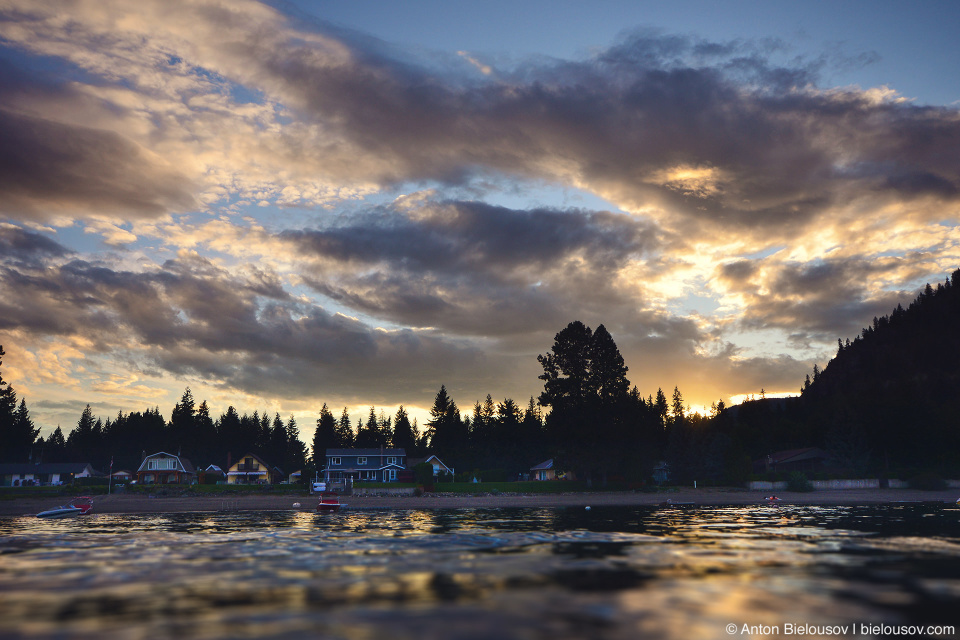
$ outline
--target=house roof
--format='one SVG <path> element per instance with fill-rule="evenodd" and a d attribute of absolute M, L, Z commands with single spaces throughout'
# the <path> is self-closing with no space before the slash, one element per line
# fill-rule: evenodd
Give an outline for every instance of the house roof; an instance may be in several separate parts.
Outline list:
<path fill-rule="evenodd" d="M 407 465 L 410 467 L 416 466 L 418 464 L 425 463 L 429 463 L 434 460 L 441 466 L 444 468 L 449 468 L 437 455 L 431 455 L 426 457 L 407 458 Z"/>
<path fill-rule="evenodd" d="M 245 455 L 240 457 L 230 468 L 232 469 L 238 465 L 244 463 L 245 458 L 253 458 L 263 467 L 265 471 L 276 473 L 283 475 L 283 471 L 278 466 L 270 464 L 257 454 L 253 453 L 248 453 Z M 228 472 L 228 475 L 236 475 L 236 472 Z"/>
<path fill-rule="evenodd" d="M 337 457 L 341 459 L 339 464 L 333 465 L 327 464 L 323 469 L 342 471 L 376 471 L 391 468 L 404 470 L 405 466 L 396 462 L 386 462 L 386 457 L 401 458 L 406 458 L 405 448 L 378 449 L 370 448 L 368 449 L 327 449 L 327 458 Z M 365 462 L 360 463 L 358 458 L 366 458 Z"/>
<path fill-rule="evenodd" d="M 182 471 L 189 474 L 195 474 L 196 472 L 194 467 L 190 461 L 184 457 L 164 452 L 159 452 L 146 456 L 137 471 L 144 471 L 147 460 L 154 458 L 163 457 L 177 459 Z"/>
<path fill-rule="evenodd" d="M 827 453 L 816 447 L 807 447 L 805 448 L 795 449 L 776 452 L 768 455 L 765 461 L 775 464 L 781 464 L 789 462 L 815 458 L 827 458 Z"/>
<path fill-rule="evenodd" d="M 553 469 L 553 459 L 549 459 L 537 465 L 530 468 L 531 471 L 542 470 L 546 470 Z"/>
<path fill-rule="evenodd" d="M 358 448 L 354 449 L 326 449 L 326 456 L 337 456 L 341 457 L 354 456 L 368 457 L 377 456 L 386 456 L 397 457 L 401 456 L 406 457 L 406 453 L 404 448 Z"/>

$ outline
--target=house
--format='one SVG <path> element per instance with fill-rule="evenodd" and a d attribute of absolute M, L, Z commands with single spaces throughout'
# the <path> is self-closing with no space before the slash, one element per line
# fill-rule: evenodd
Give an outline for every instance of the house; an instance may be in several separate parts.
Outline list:
<path fill-rule="evenodd" d="M 227 484 L 276 484 L 283 480 L 284 474 L 279 468 L 266 462 L 256 454 L 248 453 L 229 468 L 227 474 Z"/>
<path fill-rule="evenodd" d="M 137 484 L 190 484 L 195 482 L 197 477 L 196 471 L 190 461 L 184 457 L 163 452 L 159 452 L 145 457 L 137 471 Z"/>
<path fill-rule="evenodd" d="M 434 478 L 438 478 L 442 474 L 453 476 L 456 471 L 451 467 L 449 467 L 444 463 L 434 454 L 424 458 L 409 458 L 406 465 L 408 474 L 412 483 L 413 480 L 412 469 L 419 464 L 430 464 L 433 468 L 433 474 Z M 401 480 L 405 480 L 405 474 L 400 474 L 404 476 Z"/>
<path fill-rule="evenodd" d="M 112 482 L 118 483 L 125 483 L 131 481 L 133 478 L 133 473 L 128 470 L 119 470 L 110 474 Z"/>
<path fill-rule="evenodd" d="M 655 483 L 659 486 L 665 484 L 669 481 L 670 473 L 669 464 L 665 461 L 660 461 L 653 469 L 652 475 Z"/>
<path fill-rule="evenodd" d="M 355 481 L 378 482 L 394 482 L 398 480 L 398 474 L 407 468 L 405 448 L 386 448 L 374 449 L 326 449 L 326 465 L 323 471 L 323 476 L 329 487 L 344 486 Z"/>
<path fill-rule="evenodd" d="M 82 462 L 72 463 L 22 463 L 0 464 L 0 486 L 58 485 L 72 482 L 75 478 L 94 477 L 101 477 L 105 475 L 95 470 L 90 463 Z"/>
<path fill-rule="evenodd" d="M 541 481 L 550 480 L 556 480 L 556 474 L 553 459 L 549 459 L 541 463 L 530 468 L 533 480 Z"/>
<path fill-rule="evenodd" d="M 215 484 L 223 482 L 226 477 L 226 473 L 218 465 L 210 464 L 200 472 L 199 477 L 200 484 Z"/>
<path fill-rule="evenodd" d="M 764 459 L 754 462 L 754 470 L 759 471 L 775 472 L 780 471 L 814 471 L 824 468 L 829 458 L 828 454 L 821 449 L 814 447 L 801 448 L 776 452 L 767 455 Z"/>

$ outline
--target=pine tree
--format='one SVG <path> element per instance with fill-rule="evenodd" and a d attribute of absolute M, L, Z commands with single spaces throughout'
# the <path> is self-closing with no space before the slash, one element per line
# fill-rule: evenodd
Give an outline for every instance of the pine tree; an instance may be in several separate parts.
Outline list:
<path fill-rule="evenodd" d="M 332 448 L 340 448 L 339 436 L 337 432 L 337 424 L 332 413 L 330 412 L 326 403 L 324 403 L 321 409 L 313 439 L 311 452 L 313 464 L 317 470 L 323 469 L 326 461 L 326 450 Z"/>
<path fill-rule="evenodd" d="M 369 411 L 369 415 L 366 423 L 358 426 L 355 446 L 358 448 L 378 448 L 381 444 L 375 407 L 371 406 Z"/>
<path fill-rule="evenodd" d="M 11 429 L 7 436 L 7 444 L 17 459 L 26 460 L 31 457 L 32 449 L 40 430 L 36 428 L 29 414 L 25 399 L 21 399 L 20 403 L 14 415 Z"/>
<path fill-rule="evenodd" d="M 612 337 L 602 324 L 594 331 L 590 351 L 590 358 L 589 385 L 593 393 L 597 394 L 601 400 L 613 400 L 622 399 L 629 391 L 629 380 L 625 377 L 628 369 Z"/>
<path fill-rule="evenodd" d="M 430 440 L 430 446 L 438 455 L 452 457 L 465 453 L 468 444 L 468 433 L 462 421 L 456 404 L 448 395 L 443 384 L 435 397 L 434 404 L 430 411 L 431 419 L 428 423 L 428 432 Z"/>
<path fill-rule="evenodd" d="M 287 438 L 287 430 L 278 412 L 276 412 L 270 430 L 270 440 L 268 449 L 265 453 L 267 460 L 270 464 L 281 468 L 282 471 L 287 472 L 291 471 L 290 469 L 281 467 L 284 463 L 288 450 L 289 444 Z"/>
<path fill-rule="evenodd" d="M 347 407 L 344 407 L 337 424 L 337 439 L 336 446 L 340 448 L 349 448 L 355 446 L 355 434 L 352 427 Z"/>
<path fill-rule="evenodd" d="M 307 452 L 306 445 L 300 440 L 298 427 L 295 418 L 291 415 L 285 427 L 287 438 L 287 450 L 285 458 L 281 464 L 285 465 L 285 469 L 290 473 L 297 471 L 304 471 L 307 464 Z M 304 476 L 300 475 L 303 481 Z"/>
<path fill-rule="evenodd" d="M 61 427 L 58 425 L 46 442 L 43 455 L 45 462 L 62 462 L 66 461 L 66 442 Z"/>
<path fill-rule="evenodd" d="M 0 461 L 21 462 L 15 459 L 17 454 L 11 449 L 11 443 L 10 439 L 14 423 L 16 408 L 16 394 L 13 388 L 2 377 L 2 371 L 0 371 Z M 0 344 L 0 366 L 2 366 L 2 359 L 5 353 Z"/>
<path fill-rule="evenodd" d="M 405 449 L 408 456 L 415 455 L 416 447 L 416 435 L 410 422 L 409 417 L 402 404 L 398 409 L 393 421 L 393 427 L 392 442 L 394 447 Z"/>
<path fill-rule="evenodd" d="M 685 417 L 684 412 L 683 400 L 682 395 L 677 386 L 675 386 L 672 398 L 672 419 L 675 424 L 683 421 Z"/>
<path fill-rule="evenodd" d="M 194 450 L 195 440 L 195 416 L 196 412 L 195 403 L 191 390 L 187 386 L 180 400 L 175 406 L 172 412 L 169 428 L 171 439 L 171 445 L 176 449 L 170 453 L 179 452 L 188 457 L 197 455 Z"/>

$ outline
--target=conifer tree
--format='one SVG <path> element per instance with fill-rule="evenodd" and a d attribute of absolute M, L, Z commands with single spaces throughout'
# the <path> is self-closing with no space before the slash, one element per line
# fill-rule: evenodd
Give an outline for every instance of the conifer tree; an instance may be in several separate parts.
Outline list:
<path fill-rule="evenodd" d="M 17 462 L 21 461 L 13 459 L 16 454 L 10 449 L 10 438 L 16 410 L 16 394 L 13 388 L 4 380 L 0 369 L 0 461 Z M 2 359 L 5 353 L 0 344 L 0 366 L 2 366 Z"/>
<path fill-rule="evenodd" d="M 318 471 L 324 468 L 326 457 L 326 450 L 332 448 L 340 448 L 341 446 L 339 435 L 337 432 L 337 424 L 332 413 L 330 412 L 326 403 L 324 403 L 321 409 L 313 439 L 311 452 L 313 464 Z"/>
<path fill-rule="evenodd" d="M 337 424 L 337 439 L 336 446 L 342 448 L 349 448 L 355 446 L 355 434 L 351 424 L 348 408 L 344 407 Z"/>
<path fill-rule="evenodd" d="M 29 415 L 25 399 L 21 399 L 20 403 L 14 414 L 10 432 L 6 435 L 8 448 L 13 454 L 14 460 L 26 460 L 32 457 L 32 448 L 37 438 L 39 432 Z"/>
<path fill-rule="evenodd" d="M 295 418 L 291 415 L 285 426 L 287 437 L 287 450 L 285 458 L 283 462 L 288 473 L 292 473 L 296 471 L 303 471 L 307 464 L 307 454 L 306 445 L 300 440 L 298 427 Z"/>
<path fill-rule="evenodd" d="M 460 414 L 455 402 L 449 397 L 443 384 L 435 397 L 434 404 L 430 410 L 431 419 L 428 423 L 428 428 L 430 447 L 437 455 L 456 456 L 464 453 L 468 444 L 468 435 L 467 430 L 461 419 Z"/>
<path fill-rule="evenodd" d="M 393 426 L 392 443 L 394 447 L 405 449 L 408 456 L 415 455 L 416 448 L 416 435 L 410 422 L 409 417 L 402 404 L 398 409 L 393 421 Z"/>

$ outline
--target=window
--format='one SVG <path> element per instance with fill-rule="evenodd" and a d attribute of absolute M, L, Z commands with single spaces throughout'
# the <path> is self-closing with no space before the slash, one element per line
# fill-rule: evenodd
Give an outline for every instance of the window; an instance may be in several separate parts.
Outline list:
<path fill-rule="evenodd" d="M 337 466 L 341 465 L 341 458 L 339 457 L 331 457 L 330 456 L 329 461 L 330 466 Z"/>
<path fill-rule="evenodd" d="M 175 459 L 171 458 L 156 458 L 148 460 L 148 470 L 173 470 L 177 468 Z"/>
<path fill-rule="evenodd" d="M 397 464 L 397 458 L 395 457 L 387 457 L 386 462 L 387 460 L 387 464 Z"/>
<path fill-rule="evenodd" d="M 397 469 L 386 469 L 385 472 L 385 481 L 389 482 L 397 480 Z"/>
<path fill-rule="evenodd" d="M 367 464 L 367 457 L 358 457 L 357 460 L 357 464 L 359 465 L 363 465 Z"/>

